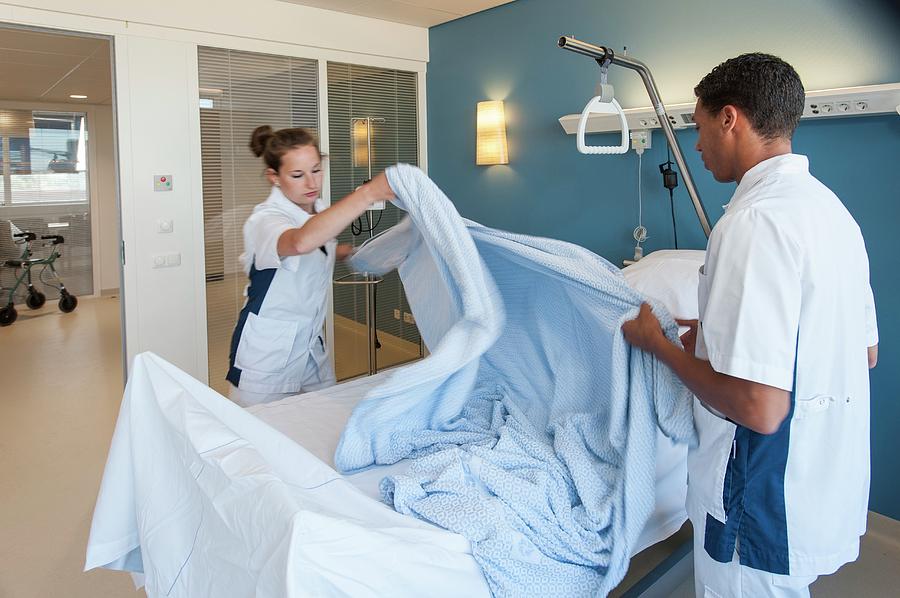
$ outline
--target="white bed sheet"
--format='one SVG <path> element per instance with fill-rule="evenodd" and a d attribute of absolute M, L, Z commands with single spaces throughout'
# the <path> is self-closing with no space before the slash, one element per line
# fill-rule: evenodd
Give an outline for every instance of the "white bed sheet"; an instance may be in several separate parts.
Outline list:
<path fill-rule="evenodd" d="M 487 595 L 488 589 L 465 538 L 393 511 L 380 502 L 380 479 L 409 467 L 403 462 L 342 477 L 333 469 L 333 456 L 344 426 L 357 403 L 390 372 L 244 410 L 151 353 L 136 358 L 118 421 L 97 504 L 87 551 L 86 570 L 96 567 L 147 572 L 147 591 L 152 596 L 249 595 L 282 597 L 360 595 Z M 659 432 L 656 469 L 656 505 L 631 555 L 675 533 L 685 521 L 686 447 L 675 445 Z M 626 270 L 626 277 L 640 291 L 655 298 L 673 283 L 659 276 L 640 277 Z M 695 317 L 695 282 L 676 276 L 687 288 L 681 317 Z M 691 255 L 685 268 L 694 274 L 702 255 Z"/>
<path fill-rule="evenodd" d="M 266 404 L 250 407 L 248 411 L 296 442 L 329 466 L 334 467 L 333 457 L 344 426 L 356 404 L 364 397 L 367 390 L 379 384 L 388 371 L 377 375 L 347 382 L 322 392 L 313 392 Z M 687 486 L 686 458 L 687 446 L 675 444 L 660 432 L 658 436 L 656 479 L 656 508 L 646 524 L 632 555 L 668 537 L 679 529 L 686 520 L 685 499 Z M 380 501 L 379 482 L 386 476 L 407 471 L 410 462 L 405 460 L 389 466 L 376 466 L 359 473 L 344 477 L 367 496 Z"/>
<path fill-rule="evenodd" d="M 150 597 L 252 596 L 278 598 L 337 596 L 488 596 L 489 591 L 466 538 L 399 513 L 365 495 L 306 449 L 156 355 L 145 353 L 136 357 L 118 418 L 94 514 L 84 569 L 99 567 L 144 573 L 145 590 Z"/>

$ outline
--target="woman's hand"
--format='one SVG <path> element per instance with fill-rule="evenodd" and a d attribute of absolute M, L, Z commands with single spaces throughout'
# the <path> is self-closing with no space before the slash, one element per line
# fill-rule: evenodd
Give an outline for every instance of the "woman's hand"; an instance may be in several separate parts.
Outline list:
<path fill-rule="evenodd" d="M 386 175 L 382 172 L 377 175 L 370 181 L 363 186 L 370 204 L 382 201 L 395 199 L 396 197 L 388 182 Z"/>
<path fill-rule="evenodd" d="M 336 250 L 336 260 L 343 261 L 349 258 L 353 254 L 355 249 L 352 245 L 348 244 L 338 244 Z"/>

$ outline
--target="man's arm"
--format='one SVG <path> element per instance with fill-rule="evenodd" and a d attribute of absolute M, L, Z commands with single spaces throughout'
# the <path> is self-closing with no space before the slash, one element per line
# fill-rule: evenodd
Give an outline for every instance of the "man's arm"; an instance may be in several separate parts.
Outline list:
<path fill-rule="evenodd" d="M 622 328 L 626 341 L 653 354 L 670 368 L 700 400 L 741 425 L 761 434 L 771 434 L 777 431 L 788 414 L 790 407 L 790 393 L 782 389 L 716 372 L 707 361 L 701 360 L 687 353 L 666 338 L 657 319 L 649 305 L 644 303 L 637 318 L 624 324 Z"/>
<path fill-rule="evenodd" d="M 867 348 L 868 355 L 868 362 L 869 370 L 873 368 L 877 365 L 878 355 L 878 345 L 876 344 Z"/>

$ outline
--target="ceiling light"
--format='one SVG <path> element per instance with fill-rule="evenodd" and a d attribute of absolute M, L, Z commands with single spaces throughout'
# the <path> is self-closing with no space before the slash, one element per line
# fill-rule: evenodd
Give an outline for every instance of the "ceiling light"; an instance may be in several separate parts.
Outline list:
<path fill-rule="evenodd" d="M 87 99 L 88 96 L 79 94 L 70 94 L 69 97 L 73 99 Z"/>

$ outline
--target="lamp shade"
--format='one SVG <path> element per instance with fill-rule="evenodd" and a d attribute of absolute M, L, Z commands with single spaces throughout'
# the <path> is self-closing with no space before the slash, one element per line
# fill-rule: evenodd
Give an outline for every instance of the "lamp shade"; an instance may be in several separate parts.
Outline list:
<path fill-rule="evenodd" d="M 368 167 L 370 158 L 369 153 L 369 123 L 368 119 L 355 119 L 352 123 L 352 162 L 354 167 L 359 167 L 363 168 Z"/>
<path fill-rule="evenodd" d="M 481 101 L 477 105 L 476 165 L 489 165 L 508 164 L 508 153 L 504 107 L 503 101 Z"/>

